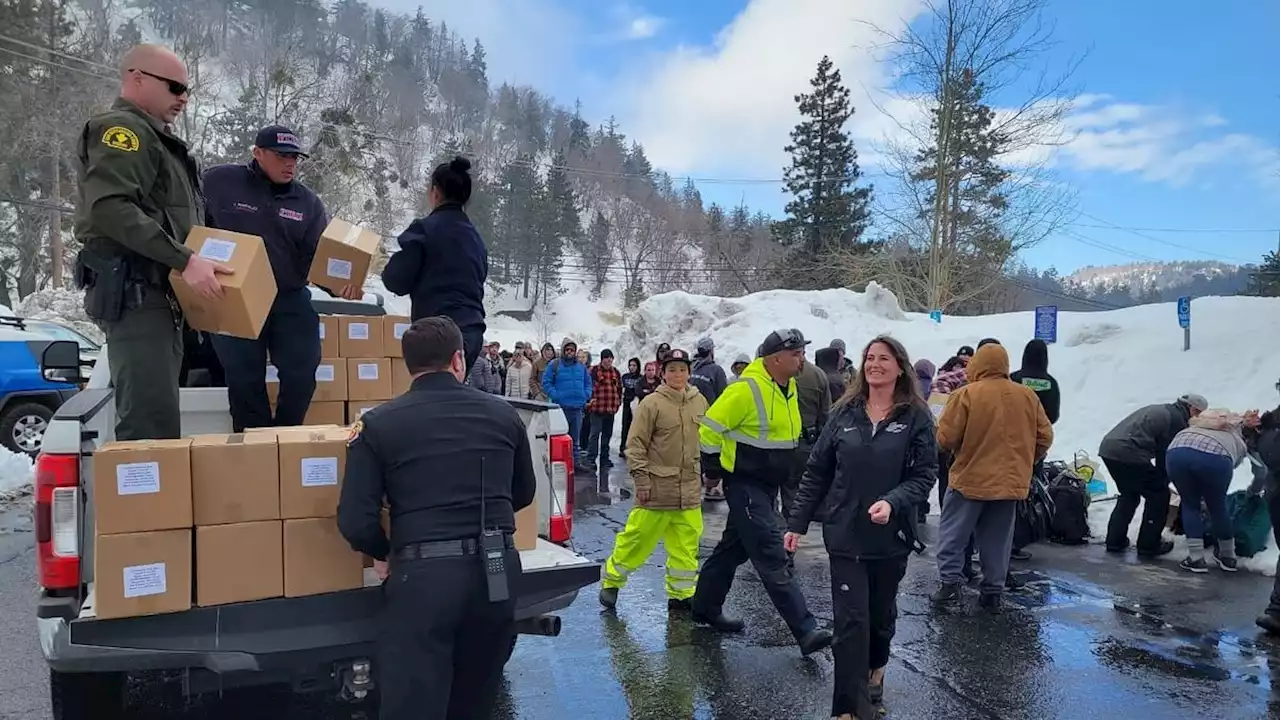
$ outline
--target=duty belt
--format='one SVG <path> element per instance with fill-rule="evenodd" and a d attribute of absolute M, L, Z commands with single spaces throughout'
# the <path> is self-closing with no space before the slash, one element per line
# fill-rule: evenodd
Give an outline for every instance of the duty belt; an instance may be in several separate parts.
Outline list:
<path fill-rule="evenodd" d="M 422 559 L 433 559 L 477 555 L 480 551 L 480 545 L 477 539 L 473 538 L 466 539 L 417 543 L 408 544 L 395 552 L 395 559 L 401 561 L 408 561 Z M 508 533 L 505 537 L 505 545 L 507 549 L 514 549 L 514 537 Z"/>

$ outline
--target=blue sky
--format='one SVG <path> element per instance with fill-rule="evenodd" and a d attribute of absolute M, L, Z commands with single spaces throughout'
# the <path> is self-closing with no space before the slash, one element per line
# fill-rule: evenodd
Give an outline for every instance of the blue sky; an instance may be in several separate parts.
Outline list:
<path fill-rule="evenodd" d="M 694 0 L 380 0 L 379 4 L 405 10 L 419 5 L 465 34 L 480 36 L 489 52 L 492 79 L 532 84 L 568 105 L 579 98 L 593 123 L 614 114 L 627 134 L 643 143 L 655 164 L 677 176 L 697 179 L 705 201 L 748 204 L 777 214 L 785 201 L 780 184 L 787 133 L 797 119 L 792 95 L 805 90 L 818 58 L 829 53 L 843 71 L 858 110 L 851 128 L 873 181 L 885 142 L 901 135 L 876 103 L 900 119 L 904 102 L 895 101 L 893 68 L 870 50 L 876 39 L 866 23 L 892 29 L 919 18 L 920 0 Z M 1047 17 L 1056 23 L 1056 49 L 1043 60 L 1053 68 L 1087 52 L 1073 80 L 1082 97 L 1069 122 L 1073 142 L 1052 154 L 1052 176 L 1076 196 L 1072 223 L 1025 254 L 1030 264 L 1069 271 L 1077 267 L 1161 259 L 1215 259 L 1230 262 L 1256 261 L 1280 241 L 1280 84 L 1275 82 L 1273 39 L 1280 26 L 1280 4 L 1239 0 L 1208 7 L 1192 0 L 1050 0 Z"/>

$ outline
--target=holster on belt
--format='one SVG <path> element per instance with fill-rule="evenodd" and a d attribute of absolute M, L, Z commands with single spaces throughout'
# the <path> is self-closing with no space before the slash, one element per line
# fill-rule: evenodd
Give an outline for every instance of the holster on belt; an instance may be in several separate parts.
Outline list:
<path fill-rule="evenodd" d="M 122 255 L 103 256 L 82 249 L 76 258 L 75 279 L 78 287 L 85 289 L 85 309 L 87 317 L 96 321 L 114 322 L 120 320 L 132 300 L 135 305 L 140 302 L 141 284 L 134 279 L 128 259 Z"/>

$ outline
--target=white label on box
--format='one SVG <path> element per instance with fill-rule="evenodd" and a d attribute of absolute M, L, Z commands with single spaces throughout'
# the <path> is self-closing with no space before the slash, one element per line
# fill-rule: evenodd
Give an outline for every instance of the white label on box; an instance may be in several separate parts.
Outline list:
<path fill-rule="evenodd" d="M 166 572 L 166 566 L 163 562 L 143 565 L 123 567 L 123 596 L 127 599 L 147 596 L 162 595 L 167 591 Z"/>
<path fill-rule="evenodd" d="M 315 376 L 317 382 L 333 382 L 335 377 L 334 365 L 330 364 L 322 364 L 317 367 Z"/>
<path fill-rule="evenodd" d="M 237 244 L 233 241 L 215 238 L 207 238 L 204 243 L 199 253 L 200 257 L 223 263 L 230 262 Z"/>
<path fill-rule="evenodd" d="M 333 486 L 338 484 L 337 457 L 317 457 L 315 458 L 302 458 L 301 463 L 301 483 L 303 487 Z"/>
<path fill-rule="evenodd" d="M 353 323 L 349 324 L 348 336 L 350 340 L 369 340 L 369 323 Z"/>
<path fill-rule="evenodd" d="M 321 322 L 318 327 L 319 327 L 318 333 L 319 335 L 319 339 L 324 340 L 326 336 L 325 323 Z"/>
<path fill-rule="evenodd" d="M 376 363 L 362 363 L 358 365 L 358 380 L 377 380 L 379 377 L 379 365 Z"/>
<path fill-rule="evenodd" d="M 404 334 L 410 326 L 410 323 L 394 323 L 394 336 L 396 340 L 402 340 Z"/>
<path fill-rule="evenodd" d="M 331 277 L 347 280 L 352 278 L 353 267 L 352 262 L 335 258 L 328 258 L 327 264 L 326 274 Z"/>
<path fill-rule="evenodd" d="M 266 369 L 266 382 L 271 383 L 278 383 L 279 379 L 278 368 L 273 365 L 268 365 Z"/>
<path fill-rule="evenodd" d="M 158 461 L 136 463 L 126 463 L 116 466 L 117 491 L 120 496 L 143 494 L 152 494 L 160 492 L 160 478 Z"/>

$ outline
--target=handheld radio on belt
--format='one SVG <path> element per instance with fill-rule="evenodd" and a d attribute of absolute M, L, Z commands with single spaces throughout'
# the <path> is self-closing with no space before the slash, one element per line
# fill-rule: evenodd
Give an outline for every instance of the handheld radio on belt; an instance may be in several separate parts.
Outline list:
<path fill-rule="evenodd" d="M 487 503 L 484 492 L 485 470 L 485 458 L 481 455 L 481 489 L 480 508 L 481 534 L 479 540 L 480 551 L 485 570 L 490 602 L 503 602 L 509 599 L 509 590 L 505 562 L 507 548 L 505 533 L 498 529 L 491 530 L 486 527 L 485 518 L 485 507 Z"/>

